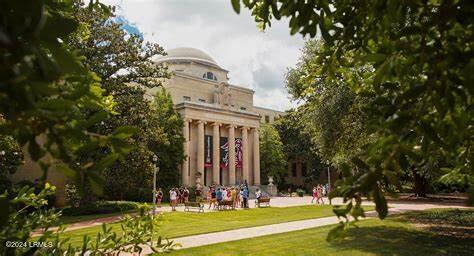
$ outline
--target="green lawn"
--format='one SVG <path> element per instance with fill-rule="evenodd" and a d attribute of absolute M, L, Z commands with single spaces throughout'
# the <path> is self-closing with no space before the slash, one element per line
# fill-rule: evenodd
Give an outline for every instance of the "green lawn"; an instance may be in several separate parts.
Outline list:
<path fill-rule="evenodd" d="M 304 206 L 280 208 L 275 207 L 233 211 L 226 211 L 207 213 L 192 213 L 176 212 L 163 214 L 163 222 L 160 228 L 160 235 L 165 238 L 172 238 L 198 234 L 214 232 L 234 229 L 248 227 L 272 224 L 299 220 L 316 218 L 329 216 L 333 216 L 332 207 L 327 205 L 321 206 Z M 96 233 L 101 229 L 100 225 L 95 227 L 87 228 L 66 232 L 63 236 L 70 237 L 72 245 L 80 246 L 82 243 L 82 239 L 85 234 L 95 237 Z M 109 224 L 115 230 L 120 232 L 120 224 Z M 375 207 L 365 207 L 369 211 Z"/>
<path fill-rule="evenodd" d="M 358 223 L 359 228 L 354 228 L 350 230 L 349 234 L 344 240 L 330 243 L 326 241 L 326 235 L 332 226 L 311 229 L 230 242 L 175 251 L 171 255 L 267 255 L 348 255 L 427 255 L 431 256 L 440 255 L 471 255 L 474 250 L 474 245 L 473 241 L 474 233 L 473 229 L 463 229 L 463 236 L 453 235 L 449 232 L 433 232 L 429 229 L 423 229 L 416 227 L 410 223 L 423 219 L 422 223 L 428 222 L 435 224 L 446 219 L 446 216 L 454 216 L 461 220 L 469 220 L 461 223 L 464 228 L 474 226 L 474 210 L 456 212 L 444 210 L 430 211 L 389 218 L 383 221 L 376 219 L 365 220 Z M 458 221 L 449 221 L 450 225 Z M 434 219 L 439 221 L 430 221 Z"/>

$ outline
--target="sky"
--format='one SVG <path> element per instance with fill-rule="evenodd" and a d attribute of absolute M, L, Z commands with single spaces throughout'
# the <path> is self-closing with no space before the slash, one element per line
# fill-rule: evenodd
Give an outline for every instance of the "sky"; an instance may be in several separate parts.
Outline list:
<path fill-rule="evenodd" d="M 117 14 L 122 16 L 142 33 L 145 40 L 160 44 L 165 50 L 180 47 L 191 47 L 201 49 L 210 55 L 223 68 L 229 70 L 230 83 L 255 90 L 254 105 L 283 111 L 297 105 L 290 100 L 284 85 L 284 78 L 287 68 L 295 65 L 300 54 L 300 50 L 304 44 L 304 39 L 301 35 L 290 36 L 287 20 L 273 21 L 272 27 L 263 32 L 258 30 L 253 18 L 248 10 L 242 9 L 240 14 L 236 14 L 233 10 L 229 0 L 102 0 L 105 4 L 118 5 Z"/>

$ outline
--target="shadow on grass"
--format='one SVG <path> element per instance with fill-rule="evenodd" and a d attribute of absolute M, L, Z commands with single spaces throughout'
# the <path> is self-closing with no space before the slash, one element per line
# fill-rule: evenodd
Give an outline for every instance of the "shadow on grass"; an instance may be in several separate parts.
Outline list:
<path fill-rule="evenodd" d="M 349 231 L 349 235 L 344 240 L 331 243 L 331 246 L 338 250 L 357 250 L 364 252 L 380 255 L 436 255 L 471 255 L 474 250 L 474 244 L 471 239 L 466 239 L 440 235 L 419 230 L 393 226 L 375 226 L 373 227 L 365 227 L 355 228 Z"/>

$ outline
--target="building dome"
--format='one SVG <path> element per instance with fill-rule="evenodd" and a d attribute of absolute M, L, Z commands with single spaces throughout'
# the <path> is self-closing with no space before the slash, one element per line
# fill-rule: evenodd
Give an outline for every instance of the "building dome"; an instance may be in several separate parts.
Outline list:
<path fill-rule="evenodd" d="M 195 48 L 185 47 L 179 47 L 181 48 L 176 48 L 168 50 L 166 56 L 160 56 L 154 60 L 159 63 L 164 62 L 173 62 L 190 61 L 194 61 L 200 63 L 209 65 L 221 69 L 221 67 L 217 64 L 213 58 L 203 51 Z"/>

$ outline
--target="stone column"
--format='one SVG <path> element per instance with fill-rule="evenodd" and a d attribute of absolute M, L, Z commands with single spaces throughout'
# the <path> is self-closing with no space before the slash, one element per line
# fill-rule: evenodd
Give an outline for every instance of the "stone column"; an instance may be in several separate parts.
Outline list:
<path fill-rule="evenodd" d="M 259 143 L 259 133 L 257 128 L 254 128 L 253 131 L 253 169 L 254 185 L 260 185 L 260 162 Z"/>
<path fill-rule="evenodd" d="M 234 185 L 236 182 L 236 174 L 235 163 L 236 159 L 235 150 L 235 130 L 233 125 L 229 125 L 228 129 L 228 138 L 229 152 L 228 150 L 229 158 L 228 172 L 229 174 L 229 185 Z"/>
<path fill-rule="evenodd" d="M 185 119 L 183 129 L 183 133 L 185 140 L 183 143 L 183 146 L 185 158 L 182 164 L 182 184 L 185 186 L 189 186 L 189 123 L 190 125 L 189 120 Z"/>
<path fill-rule="evenodd" d="M 242 127 L 242 152 L 243 156 L 242 157 L 242 165 L 243 179 L 245 183 L 245 179 L 249 184 L 249 157 L 248 140 L 248 136 L 247 127 Z"/>
<path fill-rule="evenodd" d="M 213 183 L 218 184 L 220 183 L 220 171 L 219 164 L 220 166 L 219 149 L 219 138 L 220 138 L 219 134 L 219 130 L 220 124 L 218 123 L 214 123 L 213 126 L 213 147 L 212 152 L 213 162 L 212 175 L 212 179 Z"/>
<path fill-rule="evenodd" d="M 197 148 L 197 166 L 196 171 L 202 175 L 204 174 L 204 128 L 205 122 L 200 120 L 196 123 L 198 123 L 198 129 Z M 197 173 L 191 173 L 191 179 L 196 179 Z"/>

